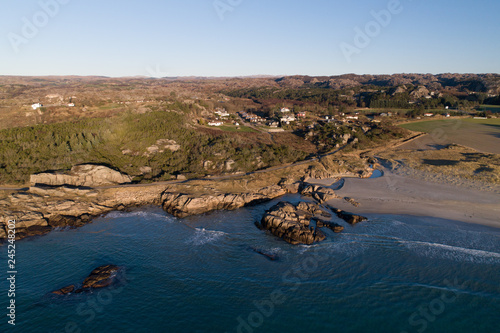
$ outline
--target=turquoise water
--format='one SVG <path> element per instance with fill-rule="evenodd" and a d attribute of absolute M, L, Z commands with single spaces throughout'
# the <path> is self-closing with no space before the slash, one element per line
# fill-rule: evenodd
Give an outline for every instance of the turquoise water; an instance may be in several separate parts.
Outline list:
<path fill-rule="evenodd" d="M 500 296 L 500 229 L 430 218 L 382 215 L 369 215 L 370 221 L 352 227 L 334 219 L 347 227 L 342 234 L 334 234 L 327 230 L 328 240 L 315 246 L 292 246 L 255 227 L 254 223 L 273 202 L 231 212 L 219 212 L 183 219 L 173 218 L 158 208 L 148 207 L 130 212 L 113 212 L 80 229 L 55 231 L 45 236 L 17 242 L 17 313 L 15 329 L 9 326 L 5 315 L 0 327 L 1 332 L 381 332 L 499 332 Z M 81 281 L 96 267 L 105 264 L 124 266 L 124 277 L 116 286 L 93 293 L 57 297 L 49 295 L 50 291 Z M 252 250 L 250 246 L 279 257 L 279 261 L 272 261 Z M 2 308 L 6 308 L 8 299 L 5 295 L 0 299 Z M 1 288 L 6 291 L 7 283 L 2 278 Z M 296 201 L 298 197 L 288 196 L 285 200 Z"/>

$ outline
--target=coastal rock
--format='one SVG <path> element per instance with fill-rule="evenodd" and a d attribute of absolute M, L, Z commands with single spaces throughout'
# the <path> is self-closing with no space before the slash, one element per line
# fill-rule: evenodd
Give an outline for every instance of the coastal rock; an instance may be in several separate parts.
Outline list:
<path fill-rule="evenodd" d="M 270 200 L 282 195 L 287 194 L 285 190 L 279 186 L 275 185 L 274 186 L 266 187 L 255 193 L 225 194 L 203 195 L 199 196 L 191 194 L 183 194 L 168 192 L 163 193 L 161 198 L 163 209 L 174 216 L 182 218 L 187 216 L 201 214 L 215 210 L 231 210 L 243 207 L 247 205 L 254 204 Z"/>
<path fill-rule="evenodd" d="M 132 181 L 132 177 L 126 175 L 102 165 L 93 165 L 87 164 L 74 166 L 70 171 L 65 172 L 59 171 L 36 174 L 30 176 L 30 181 L 31 185 L 40 184 L 57 186 L 62 185 L 85 186 L 91 187 L 95 186 L 110 185 L 129 183 Z"/>
<path fill-rule="evenodd" d="M 336 233 L 339 233 L 343 231 L 344 229 L 344 227 L 340 225 L 333 222 L 326 221 L 322 220 L 318 220 L 316 225 L 320 228 L 322 227 L 326 227 L 330 229 Z"/>
<path fill-rule="evenodd" d="M 355 207 L 359 207 L 360 203 L 358 202 L 352 198 L 348 197 L 344 197 L 344 200 L 349 203 L 353 205 Z"/>
<path fill-rule="evenodd" d="M 35 236 L 44 234 L 48 232 L 52 229 L 49 225 L 47 219 L 44 218 L 43 214 L 33 211 L 13 211 L 8 214 L 9 215 L 3 214 L 0 215 L 2 221 L 15 220 L 16 230 L 16 239 L 20 239 L 29 236 Z M 6 230 L 5 225 L 2 225 L 0 229 L 0 238 L 7 238 Z"/>
<path fill-rule="evenodd" d="M 368 218 L 341 210 L 340 209 L 332 208 L 332 211 L 340 218 L 352 225 L 356 224 L 360 222 L 368 220 Z"/>
<path fill-rule="evenodd" d="M 338 198 L 340 197 L 336 195 L 334 190 L 316 185 L 307 185 L 301 190 L 301 195 L 305 196 L 309 196 L 313 198 L 319 202 L 321 204 L 332 199 Z"/>
<path fill-rule="evenodd" d="M 66 295 L 71 293 L 75 291 L 75 287 L 74 285 L 70 285 L 70 286 L 65 287 L 58 290 L 52 292 L 52 294 L 61 295 Z"/>
<path fill-rule="evenodd" d="M 105 265 L 95 268 L 90 274 L 82 283 L 82 287 L 77 289 L 74 285 L 70 285 L 66 287 L 53 291 L 52 294 L 59 295 L 66 295 L 72 293 L 81 293 L 83 292 L 106 287 L 112 285 L 116 281 L 119 269 L 121 269 L 115 265 Z"/>
<path fill-rule="evenodd" d="M 268 230 L 274 235 L 281 238 L 291 244 L 304 244 L 309 245 L 323 240 L 326 238 L 325 234 L 314 225 L 317 216 L 328 217 L 328 213 L 324 211 L 316 204 L 302 202 L 296 205 L 286 202 L 281 202 L 270 208 L 263 217 L 261 221 L 261 225 L 263 229 Z"/>
<path fill-rule="evenodd" d="M 106 287 L 112 284 L 115 280 L 119 267 L 114 265 L 105 265 L 97 268 L 93 270 L 90 274 L 83 282 L 82 289 L 93 289 Z"/>
<path fill-rule="evenodd" d="M 296 182 L 294 178 L 282 178 L 278 184 L 280 186 L 289 193 L 294 194 L 298 193 L 303 182 L 297 181 Z"/>

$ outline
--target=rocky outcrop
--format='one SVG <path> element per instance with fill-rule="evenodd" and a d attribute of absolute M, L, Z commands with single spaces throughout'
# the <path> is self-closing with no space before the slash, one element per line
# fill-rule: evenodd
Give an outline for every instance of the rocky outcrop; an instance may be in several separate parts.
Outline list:
<path fill-rule="evenodd" d="M 93 217 L 115 210 L 121 210 L 127 207 L 146 205 L 159 204 L 161 194 L 166 186 L 150 186 L 142 188 L 129 188 L 97 190 L 65 186 L 55 187 L 37 186 L 25 191 L 13 193 L 0 200 L 0 241 L 6 238 L 6 223 L 10 220 L 15 220 L 16 230 L 16 240 L 31 236 L 43 235 L 58 227 L 80 227 L 90 222 Z"/>
<path fill-rule="evenodd" d="M 328 226 L 337 232 L 339 232 L 344 228 L 331 222 L 323 221 L 323 218 L 327 218 L 331 216 L 315 204 L 302 202 L 296 205 L 286 202 L 281 202 L 270 208 L 263 217 L 261 221 L 261 228 L 268 230 L 274 235 L 283 239 L 289 243 L 294 244 L 304 244 L 309 245 L 323 240 L 327 237 L 318 227 Z"/>
<path fill-rule="evenodd" d="M 334 190 L 329 188 L 322 187 L 317 185 L 308 185 L 306 184 L 300 193 L 304 196 L 309 196 L 313 198 L 319 202 L 321 204 L 332 199 L 335 199 L 340 197 L 336 195 Z"/>
<path fill-rule="evenodd" d="M 72 293 L 79 293 L 92 290 L 97 289 L 103 288 L 111 285 L 116 282 L 116 278 L 118 274 L 119 267 L 115 265 L 106 265 L 95 268 L 90 274 L 83 282 L 81 288 L 76 289 L 75 285 L 71 285 L 52 292 L 52 294 L 61 295 L 66 295 Z"/>
<path fill-rule="evenodd" d="M 64 185 L 83 186 L 93 187 L 95 186 L 112 185 L 128 183 L 132 182 L 132 177 L 126 175 L 102 165 L 93 165 L 87 164 L 75 166 L 69 171 L 65 172 L 60 171 L 43 173 L 31 175 L 30 180 L 31 185 L 42 184 L 56 186 Z"/>
<path fill-rule="evenodd" d="M 101 266 L 93 270 L 87 278 L 83 282 L 82 289 L 91 289 L 102 288 L 110 285 L 113 283 L 119 269 L 119 267 L 114 265 L 104 265 L 106 266 Z"/>
<path fill-rule="evenodd" d="M 368 218 L 341 210 L 340 209 L 332 208 L 332 211 L 340 218 L 352 225 L 356 224 L 360 222 L 368 220 Z"/>
<path fill-rule="evenodd" d="M 198 195 L 177 193 L 167 191 L 162 194 L 161 200 L 163 209 L 174 216 L 182 218 L 187 216 L 201 214 L 216 210 L 232 210 L 246 206 L 251 204 L 255 204 L 267 201 L 286 194 L 286 191 L 280 186 L 274 185 L 262 189 L 254 193 L 241 193 L 235 194 L 231 193 L 211 194 Z"/>
<path fill-rule="evenodd" d="M 303 184 L 301 181 L 297 181 L 293 178 L 282 178 L 278 184 L 280 186 L 286 191 L 289 193 L 294 194 L 298 193 Z"/>
<path fill-rule="evenodd" d="M 352 198 L 348 197 L 344 197 L 344 200 L 349 203 L 355 207 L 359 207 L 360 203 L 355 200 Z"/>
<path fill-rule="evenodd" d="M 75 291 L 75 287 L 74 285 L 70 285 L 70 286 L 65 287 L 58 290 L 52 292 L 52 294 L 61 295 L 66 295 L 71 293 Z"/>
<path fill-rule="evenodd" d="M 16 235 L 16 239 L 20 239 L 29 236 L 33 236 L 42 235 L 50 231 L 53 228 L 48 224 L 48 220 L 39 212 L 33 211 L 11 211 L 13 212 L 0 213 L 0 221 L 5 221 L 12 220 L 16 221 L 15 226 Z M 0 239 L 8 237 L 6 232 L 5 225 L 0 225 Z"/>

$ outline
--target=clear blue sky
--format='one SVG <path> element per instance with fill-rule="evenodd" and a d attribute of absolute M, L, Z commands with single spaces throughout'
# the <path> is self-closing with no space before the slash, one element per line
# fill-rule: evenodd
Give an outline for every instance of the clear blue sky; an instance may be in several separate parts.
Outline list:
<path fill-rule="evenodd" d="M 367 74 L 468 72 L 473 73 L 500 72 L 500 19 L 500 1 L 440 0 L 400 0 L 400 12 L 392 15 L 390 22 L 384 26 L 373 25 L 371 11 L 378 12 L 387 8 L 391 0 L 175 0 L 110 1 L 102 0 L 3 0 L 0 16 L 0 75 L 90 75 L 123 76 L 145 75 L 150 76 L 228 76 L 264 74 L 277 75 L 307 74 L 312 75 L 333 75 L 347 73 Z M 349 63 L 341 50 L 341 45 L 355 46 L 356 26 L 364 32 L 367 25 L 372 28 L 369 45 L 359 44 Z M 57 2 L 65 2 L 60 5 L 52 17 L 44 13 L 41 3 Z M 233 9 L 218 12 L 214 5 L 217 1 Z M 25 27 L 35 23 L 36 33 Z"/>

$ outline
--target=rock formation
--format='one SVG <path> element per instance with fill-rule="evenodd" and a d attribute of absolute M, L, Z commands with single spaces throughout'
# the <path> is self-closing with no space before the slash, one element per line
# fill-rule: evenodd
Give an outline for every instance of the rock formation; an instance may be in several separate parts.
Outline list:
<path fill-rule="evenodd" d="M 90 187 L 106 185 L 112 185 L 128 183 L 132 182 L 132 177 L 126 175 L 102 165 L 94 165 L 86 164 L 82 165 L 74 166 L 70 171 L 66 172 L 59 171 L 42 173 L 33 175 L 31 175 L 30 180 L 31 185 L 40 184 L 58 186 L 62 185 L 85 186 Z"/>
<path fill-rule="evenodd" d="M 356 224 L 360 222 L 368 220 L 367 218 L 362 216 L 343 211 L 343 210 L 338 209 L 334 208 L 331 208 L 334 213 L 340 218 L 352 225 Z"/>
<path fill-rule="evenodd" d="M 309 196 L 313 198 L 319 202 L 321 204 L 332 199 L 338 198 L 340 197 L 336 195 L 334 190 L 316 185 L 305 185 L 305 186 L 300 193 L 304 196 Z"/>
<path fill-rule="evenodd" d="M 79 293 L 92 290 L 106 287 L 111 285 L 116 282 L 116 278 L 120 267 L 113 265 L 105 265 L 95 268 L 90 274 L 83 282 L 81 288 L 76 289 L 75 285 L 71 285 L 52 292 L 52 294 L 61 295 L 66 295 L 72 293 Z"/>
<path fill-rule="evenodd" d="M 332 216 L 323 210 L 317 204 L 301 202 L 297 206 L 287 202 L 281 202 L 268 210 L 262 219 L 261 224 L 262 228 L 269 231 L 274 235 L 283 239 L 289 243 L 294 244 L 304 244 L 309 245 L 323 240 L 327 237 L 318 227 L 326 226 L 337 232 L 343 231 L 343 227 L 330 222 L 323 221 L 322 218 L 328 218 Z"/>
<path fill-rule="evenodd" d="M 247 205 L 264 202 L 286 194 L 286 191 L 281 187 L 277 185 L 273 185 L 262 189 L 254 193 L 242 193 L 236 194 L 232 193 L 210 194 L 197 195 L 191 194 L 185 194 L 166 191 L 161 197 L 163 209 L 174 216 L 182 218 L 187 216 L 201 214 L 215 210 L 232 210 L 243 207 Z"/>

